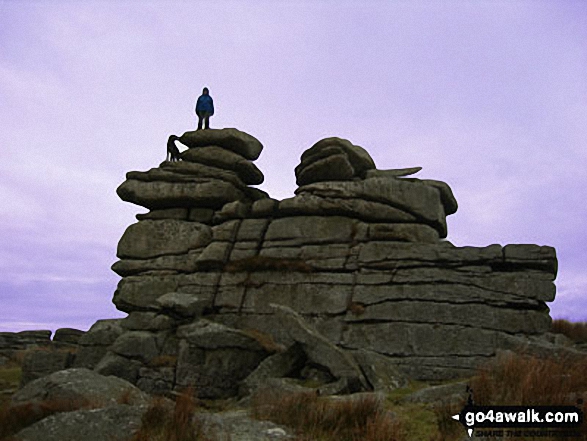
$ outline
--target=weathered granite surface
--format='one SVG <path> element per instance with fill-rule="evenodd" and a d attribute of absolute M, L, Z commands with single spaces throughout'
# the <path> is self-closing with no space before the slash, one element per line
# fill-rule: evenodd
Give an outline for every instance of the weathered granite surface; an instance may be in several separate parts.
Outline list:
<path fill-rule="evenodd" d="M 146 384 L 157 378 L 170 387 L 187 384 L 184 363 L 200 366 L 198 381 L 206 383 L 219 362 L 238 368 L 232 353 L 219 356 L 221 346 L 235 352 L 239 345 L 231 342 L 240 331 L 254 330 L 281 346 L 302 345 L 279 317 L 273 304 L 289 307 L 319 335 L 313 342 L 325 340 L 349 355 L 364 351 L 392 364 L 409 377 L 428 381 L 469 375 L 476 366 L 495 356 L 497 350 L 524 344 L 531 346 L 551 327 L 547 302 L 554 300 L 557 262 L 554 248 L 530 244 L 492 245 L 485 247 L 456 247 L 443 239 L 447 234 L 446 216 L 457 212 L 458 203 L 446 182 L 413 178 L 420 169 L 378 170 L 366 150 L 340 138 L 325 138 L 303 153 L 295 172 L 299 186 L 294 197 L 279 202 L 248 185 L 263 181 L 262 174 L 251 162 L 262 152 L 261 142 L 233 128 L 205 133 L 188 132 L 178 139 L 190 148 L 182 154 L 182 163 L 166 163 L 148 172 L 130 172 L 117 193 L 125 200 L 151 209 L 149 213 L 138 215 L 139 222 L 128 227 L 118 245 L 118 261 L 112 267 L 122 278 L 114 295 L 114 304 L 130 316 L 121 322 L 122 331 L 99 364 L 103 372 L 124 371 L 127 379 Z M 186 329 L 210 321 L 225 327 L 205 339 L 220 339 L 213 350 L 186 338 Z M 312 361 L 314 346 L 306 348 L 303 359 L 328 371 L 337 382 L 341 377 L 323 364 Z M 272 352 L 266 349 L 249 356 L 250 371 Z M 166 372 L 149 364 L 163 356 L 169 360 Z M 377 383 L 376 373 L 367 382 L 363 376 L 359 383 Z M 235 384 L 225 386 L 234 392 Z"/>
<path fill-rule="evenodd" d="M 190 148 L 181 155 L 182 162 L 165 162 L 147 172 L 129 172 L 117 192 L 123 200 L 148 208 L 150 212 L 137 215 L 138 222 L 129 226 L 120 240 L 113 270 L 122 277 L 112 300 L 119 310 L 129 313 L 126 319 L 99 321 L 80 339 L 74 366 L 92 368 L 105 375 L 116 375 L 152 393 L 178 390 L 191 384 L 206 398 L 226 397 L 250 392 L 264 375 L 282 385 L 291 379 L 314 382 L 324 394 L 364 390 L 385 390 L 403 384 L 406 379 L 437 380 L 468 376 L 479 365 L 495 357 L 497 351 L 522 346 L 540 352 L 566 349 L 545 339 L 551 323 L 547 303 L 554 300 L 557 262 L 554 248 L 529 244 L 491 245 L 484 247 L 456 247 L 447 241 L 447 216 L 456 213 L 458 205 L 450 187 L 444 182 L 413 177 L 421 168 L 378 170 L 366 149 L 339 138 L 325 138 L 303 153 L 295 173 L 299 186 L 294 197 L 278 201 L 252 186 L 263 181 L 263 174 L 253 163 L 264 148 L 256 138 L 235 129 L 188 132 L 178 139 Z"/>

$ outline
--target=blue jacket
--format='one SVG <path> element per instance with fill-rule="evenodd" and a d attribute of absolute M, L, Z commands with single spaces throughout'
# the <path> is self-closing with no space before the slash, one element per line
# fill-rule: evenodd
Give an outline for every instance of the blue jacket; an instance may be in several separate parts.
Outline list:
<path fill-rule="evenodd" d="M 209 112 L 211 116 L 212 115 L 214 114 L 214 110 L 213 101 L 212 97 L 209 95 L 202 95 L 197 99 L 196 110 L 195 108 L 196 113 L 203 112 Z"/>

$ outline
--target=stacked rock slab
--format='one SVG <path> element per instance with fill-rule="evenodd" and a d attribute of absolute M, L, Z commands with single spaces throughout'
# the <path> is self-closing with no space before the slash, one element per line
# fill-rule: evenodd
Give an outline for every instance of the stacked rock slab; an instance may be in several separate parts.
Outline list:
<path fill-rule="evenodd" d="M 458 205 L 447 183 L 410 177 L 421 169 L 378 170 L 366 150 L 340 138 L 324 138 L 304 153 L 295 175 L 300 186 L 293 197 L 278 202 L 252 186 L 262 182 L 263 176 L 253 163 L 263 148 L 257 139 L 235 129 L 190 131 L 178 139 L 190 148 L 181 155 L 183 162 L 165 163 L 147 172 L 130 172 L 117 192 L 122 199 L 151 209 L 126 230 L 118 245 L 118 261 L 112 269 L 123 277 L 114 295 L 115 306 L 130 315 L 119 323 L 123 330 L 96 366 L 99 371 L 119 375 L 147 390 L 178 388 L 197 380 L 208 397 L 233 395 L 246 376 L 277 349 L 303 345 L 286 323 L 300 323 L 276 313 L 275 304 L 293 309 L 316 334 L 354 358 L 368 377 L 346 381 L 364 388 L 380 383 L 372 366 L 386 366 L 379 371 L 392 372 L 393 365 L 413 379 L 437 380 L 469 375 L 480 364 L 489 360 L 501 349 L 516 348 L 522 343 L 542 347 L 540 336 L 549 330 L 551 321 L 546 303 L 554 300 L 557 263 L 554 248 L 534 245 L 492 245 L 485 247 L 456 247 L 444 240 L 447 234 L 446 216 L 455 213 Z M 305 361 L 311 368 L 326 369 L 332 381 L 340 380 L 335 367 L 324 366 L 305 342 Z M 298 372 L 312 370 L 295 356 Z"/>

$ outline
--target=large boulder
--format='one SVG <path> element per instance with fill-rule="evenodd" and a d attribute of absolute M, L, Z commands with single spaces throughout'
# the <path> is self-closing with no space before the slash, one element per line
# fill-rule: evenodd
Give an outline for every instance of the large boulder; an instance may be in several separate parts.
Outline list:
<path fill-rule="evenodd" d="M 442 181 L 426 179 L 419 181 L 435 188 L 439 191 L 442 203 L 445 210 L 445 215 L 450 215 L 456 213 L 458 206 L 456 199 L 453 194 L 452 190 L 448 184 Z"/>
<path fill-rule="evenodd" d="M 556 251 L 553 247 L 547 246 L 541 246 L 533 244 L 510 244 L 503 247 L 504 263 L 507 267 L 534 269 L 545 271 L 556 278 L 558 267 L 558 262 L 556 256 Z"/>
<path fill-rule="evenodd" d="M 370 389 L 369 383 L 365 378 L 360 367 L 350 354 L 337 347 L 310 325 L 296 312 L 290 308 L 282 305 L 272 304 L 275 313 L 280 319 L 282 330 L 286 332 L 292 340 L 300 345 L 309 362 L 313 365 L 325 368 L 330 375 L 340 383 L 340 388 L 335 392 L 351 393 Z"/>
<path fill-rule="evenodd" d="M 118 187 L 117 193 L 122 200 L 136 204 L 152 210 L 159 209 L 184 207 L 189 208 L 193 207 L 220 208 L 226 203 L 243 199 L 246 195 L 233 184 L 223 180 L 210 178 L 185 182 L 145 181 L 134 179 L 128 179 Z"/>
<path fill-rule="evenodd" d="M 399 388 L 405 387 L 408 383 L 406 376 L 399 371 L 395 362 L 382 354 L 362 349 L 351 352 L 354 358 L 357 362 L 373 390 L 377 392 L 382 392 L 386 393 Z"/>
<path fill-rule="evenodd" d="M 198 397 L 216 399 L 226 398 L 237 395 L 240 381 L 247 377 L 259 364 L 262 360 L 268 356 L 268 352 L 258 340 L 242 331 L 230 328 L 226 326 L 206 320 L 200 320 L 195 323 L 178 328 L 177 336 L 181 339 L 176 375 L 178 389 L 194 385 Z"/>
<path fill-rule="evenodd" d="M 258 366 L 240 385 L 239 393 L 244 396 L 250 395 L 267 386 L 267 383 L 274 379 L 279 379 L 292 376 L 295 372 L 299 372 L 305 364 L 307 358 L 300 345 L 292 344 L 287 350 L 273 354 L 261 362 Z"/>
<path fill-rule="evenodd" d="M 208 298 L 210 306 L 217 289 L 218 273 L 209 272 L 205 273 L 200 272 L 193 275 L 171 275 L 167 274 L 159 275 L 144 275 L 124 277 L 119 283 L 117 289 L 114 294 L 113 302 L 119 310 L 127 312 L 138 310 L 158 310 L 162 308 L 154 302 L 165 294 L 178 291 L 196 294 L 199 299 L 203 301 Z"/>
<path fill-rule="evenodd" d="M 204 249 L 197 248 L 178 255 L 172 254 L 163 255 L 152 258 L 139 258 L 129 259 L 125 258 L 114 263 L 111 268 L 116 273 L 122 277 L 140 275 L 145 273 L 150 274 L 166 272 L 171 273 L 181 272 L 182 273 L 194 273 L 198 268 L 198 258 Z M 171 239 L 170 244 L 164 242 L 160 244 L 164 249 L 169 250 L 169 245 L 183 247 L 188 243 L 193 243 L 195 238 L 191 237 L 187 242 L 182 244 Z M 135 243 L 131 243 L 131 249 L 136 248 Z M 148 253 L 149 248 L 143 248 L 143 253 L 146 249 Z"/>
<path fill-rule="evenodd" d="M 141 367 L 139 370 L 139 378 L 137 382 L 137 387 L 150 394 L 157 395 L 167 395 L 172 391 L 175 380 L 175 366 L 164 366 L 155 368 L 147 367 Z M 174 360 L 174 358 L 167 358 L 166 360 L 170 365 Z"/>
<path fill-rule="evenodd" d="M 216 413 L 204 412 L 197 415 L 201 419 L 203 427 L 210 427 L 215 435 L 214 439 L 237 441 L 266 441 L 295 440 L 296 437 L 291 428 L 280 426 L 270 421 L 262 421 L 252 418 L 247 410 L 231 410 L 226 412 Z"/>
<path fill-rule="evenodd" d="M 356 174 L 347 156 L 343 153 L 337 153 L 317 160 L 311 163 L 297 169 L 296 178 L 297 185 L 303 185 L 314 182 L 327 181 L 351 180 Z"/>
<path fill-rule="evenodd" d="M 127 173 L 127 179 L 135 179 L 141 181 L 157 181 L 176 182 L 180 183 L 185 182 L 198 182 L 207 179 L 216 179 L 228 182 L 240 189 L 244 188 L 245 184 L 234 171 L 206 165 L 184 161 L 178 162 L 164 162 L 160 164 L 160 167 L 151 169 L 147 172 L 133 171 Z"/>
<path fill-rule="evenodd" d="M 345 216 L 369 222 L 381 222 L 392 223 L 415 222 L 416 217 L 408 212 L 380 202 L 371 201 L 359 198 L 324 197 L 304 192 L 290 198 L 285 199 L 279 202 L 278 208 L 280 216 Z"/>
<path fill-rule="evenodd" d="M 156 300 L 156 306 L 160 307 L 161 311 L 168 314 L 180 317 L 188 317 L 193 318 L 201 316 L 206 308 L 211 308 L 211 299 L 207 296 L 199 296 L 191 293 L 171 292 L 163 295 Z"/>
<path fill-rule="evenodd" d="M 182 153 L 181 157 L 184 161 L 193 162 L 228 170 L 234 171 L 243 182 L 249 185 L 257 185 L 262 183 L 264 179 L 262 172 L 255 166 L 255 164 L 239 154 L 221 147 L 215 146 L 208 146 L 189 149 Z"/>
<path fill-rule="evenodd" d="M 82 409 L 70 412 L 62 412 L 51 415 L 18 432 L 14 439 L 21 441 L 107 441 L 129 441 L 141 426 L 141 418 L 147 410 L 147 405 L 131 406 L 123 404 L 119 404 L 100 409 Z"/>
<path fill-rule="evenodd" d="M 95 371 L 100 374 L 106 376 L 113 376 L 124 380 L 134 385 L 137 383 L 139 372 L 143 365 L 140 361 L 128 358 L 124 356 L 116 354 L 113 352 L 108 351 L 95 366 Z"/>
<path fill-rule="evenodd" d="M 147 363 L 159 355 L 160 355 L 158 336 L 156 333 L 145 331 L 128 331 L 119 336 L 112 346 L 108 349 L 118 355 L 131 359 L 135 359 L 143 363 Z"/>
<path fill-rule="evenodd" d="M 143 220 L 129 226 L 118 243 L 117 258 L 146 259 L 167 255 L 185 254 L 190 250 L 202 248 L 208 245 L 212 239 L 212 232 L 208 225 L 192 222 L 169 219 L 162 220 Z"/>
<path fill-rule="evenodd" d="M 147 404 L 148 396 L 130 383 L 119 378 L 110 376 L 107 377 L 85 368 L 73 368 L 53 373 L 45 377 L 30 382 L 12 396 L 10 405 L 14 406 L 26 403 L 57 402 L 74 402 L 82 405 L 90 405 L 94 407 L 103 407 L 123 400 L 130 404 Z"/>
<path fill-rule="evenodd" d="M 401 179 L 373 178 L 356 181 L 326 182 L 313 183 L 298 188 L 295 193 L 299 194 L 308 193 L 323 197 L 346 199 L 363 199 L 389 205 L 413 215 L 421 222 L 436 228 L 442 238 L 446 237 L 446 215 L 441 200 L 440 193 L 437 188 L 420 182 L 413 182 Z"/>
<path fill-rule="evenodd" d="M 85 334 L 79 339 L 78 344 L 81 346 L 108 346 L 114 342 L 123 331 L 120 325 L 122 319 L 103 319 L 95 322 Z"/>
<path fill-rule="evenodd" d="M 375 168 L 375 164 L 366 150 L 361 147 L 352 144 L 350 141 L 335 137 L 320 140 L 302 154 L 300 163 L 295 170 L 297 185 L 306 185 L 314 182 L 327 181 L 350 180 L 353 178 L 364 178 L 367 171 Z"/>
<path fill-rule="evenodd" d="M 108 348 L 124 331 L 121 325 L 121 319 L 106 319 L 98 320 L 78 341 L 79 345 L 73 366 L 77 368 L 86 368 L 93 369 L 96 365 L 106 353 Z"/>
<path fill-rule="evenodd" d="M 77 329 L 71 328 L 61 328 L 56 330 L 52 342 L 67 345 L 76 345 L 81 337 L 85 332 Z"/>
<path fill-rule="evenodd" d="M 222 129 L 211 129 L 186 132 L 178 140 L 189 148 L 211 146 L 220 146 L 239 154 L 249 160 L 256 160 L 259 156 L 263 148 L 259 140 L 246 133 L 233 128 L 226 128 Z"/>

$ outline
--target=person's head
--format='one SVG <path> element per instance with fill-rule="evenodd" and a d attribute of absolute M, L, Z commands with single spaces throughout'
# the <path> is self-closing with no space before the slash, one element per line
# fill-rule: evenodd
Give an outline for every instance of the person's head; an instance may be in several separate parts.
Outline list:
<path fill-rule="evenodd" d="M 205 95 L 208 95 L 209 93 L 209 91 L 207 87 L 204 87 L 203 92 L 201 92 Z"/>

